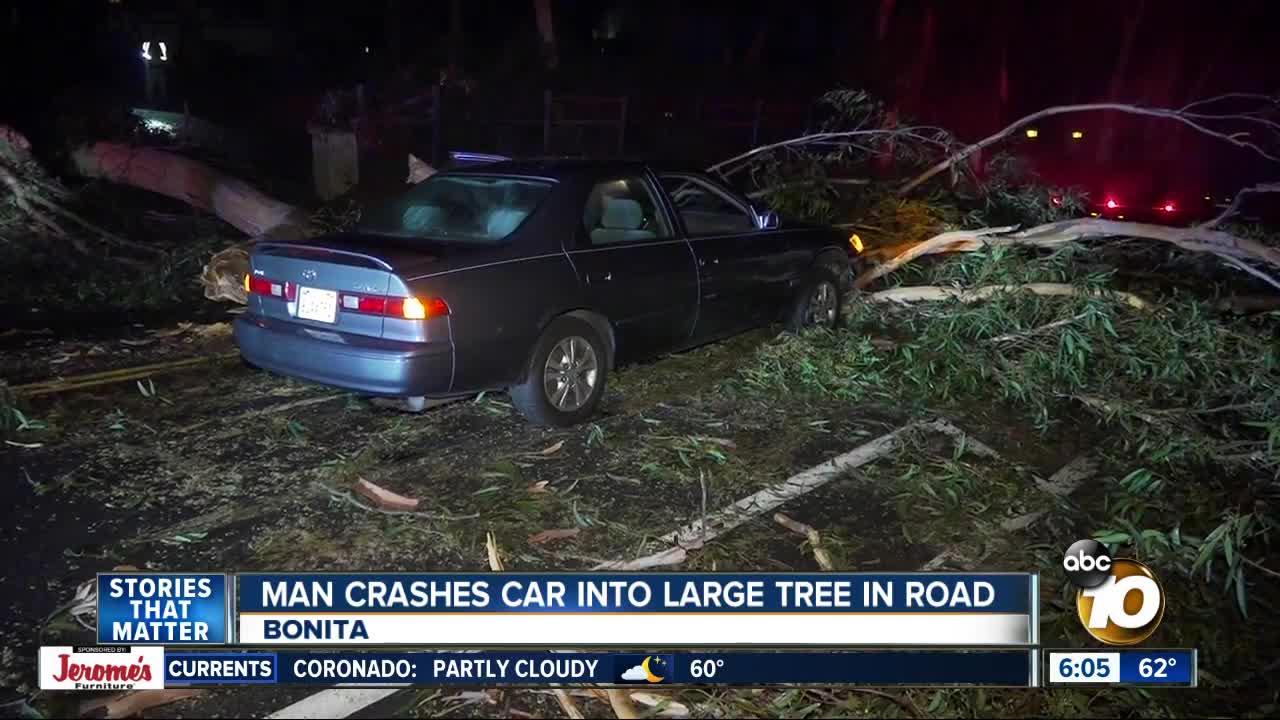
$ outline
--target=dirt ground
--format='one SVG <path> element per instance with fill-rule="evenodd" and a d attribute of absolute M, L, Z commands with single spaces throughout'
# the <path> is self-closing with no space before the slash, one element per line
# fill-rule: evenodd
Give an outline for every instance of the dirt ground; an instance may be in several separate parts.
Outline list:
<path fill-rule="evenodd" d="M 132 329 L 120 336 L 75 341 L 38 336 L 10 340 L 4 373 L 12 385 L 47 377 L 196 356 L 214 359 L 191 368 L 22 400 L 23 413 L 42 424 L 0 445 L 0 474 L 9 489 L 0 525 L 3 685 L 31 686 L 37 645 L 90 642 L 90 634 L 61 612 L 80 584 L 119 564 L 157 570 L 318 571 L 487 571 L 486 535 L 493 532 L 509 571 L 584 570 L 601 561 L 634 558 L 663 548 L 656 537 L 917 418 L 901 408 L 856 406 L 811 395 L 751 392 L 735 381 L 742 364 L 778 332 L 765 329 L 696 350 L 621 369 L 613 375 L 602 410 L 593 422 L 564 430 L 526 425 L 502 393 L 470 398 L 414 415 L 374 406 L 359 397 L 254 371 L 238 363 L 226 330 L 207 325 Z M 779 509 L 818 530 L 834 569 L 845 571 L 940 569 L 1041 570 L 1044 579 L 1045 644 L 1084 642 L 1053 564 L 1077 531 L 1074 516 L 1050 517 L 1031 532 L 1001 529 L 1004 521 L 1054 503 L 1035 485 L 1088 447 L 1097 427 L 1087 422 L 1047 439 L 999 419 L 996 407 L 951 413 L 949 419 L 1001 453 L 997 458 L 978 456 L 939 436 L 914 435 L 901 451 Z M 672 693 L 698 716 L 801 716 L 811 713 L 904 716 L 913 703 L 938 716 L 1061 712 L 1084 715 L 1130 712 L 1149 701 L 1151 693 L 913 691 L 904 696 L 797 690 L 736 691 L 689 690 Z M 766 514 L 692 554 L 682 570 L 819 570 L 812 546 Z M 376 709 L 396 715 L 490 715 L 515 709 L 540 717 L 562 713 L 545 693 L 404 692 Z M 164 709 L 188 717 L 266 714 L 308 693 L 300 689 L 217 690 Z M 347 490 L 359 477 L 421 501 L 418 515 L 394 516 L 359 508 Z M 574 537 L 534 544 L 532 535 L 554 529 L 575 529 Z M 590 715 L 609 712 L 598 699 L 582 698 Z M 55 712 L 67 698 L 44 697 Z"/>

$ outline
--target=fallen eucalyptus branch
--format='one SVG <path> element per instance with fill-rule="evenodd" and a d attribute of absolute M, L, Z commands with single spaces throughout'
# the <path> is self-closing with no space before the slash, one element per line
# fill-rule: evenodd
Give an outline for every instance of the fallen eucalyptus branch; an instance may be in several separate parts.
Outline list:
<path fill-rule="evenodd" d="M 1090 290 L 1063 283 L 1029 283 L 1018 285 L 993 285 L 967 289 L 954 287 L 932 286 L 914 286 L 894 288 L 869 294 L 864 296 L 869 301 L 879 303 L 891 302 L 904 304 L 908 303 L 953 300 L 967 303 L 987 300 L 997 293 L 1023 291 L 1043 296 L 1102 297 L 1114 297 L 1139 310 L 1150 310 L 1153 306 L 1145 300 L 1131 293 L 1111 290 Z"/>
<path fill-rule="evenodd" d="M 931 254 L 957 252 L 974 252 L 990 246 L 1017 245 L 1052 247 L 1087 239 L 1110 237 L 1139 238 L 1166 242 L 1190 251 L 1211 253 L 1279 288 L 1280 282 L 1243 262 L 1248 259 L 1280 269 L 1280 250 L 1251 239 L 1240 237 L 1205 224 L 1184 228 L 1092 218 L 1082 218 L 1049 223 L 1014 233 L 1012 226 L 945 232 L 909 247 L 889 260 L 865 271 L 855 281 L 855 287 L 861 289 L 918 257 Z"/>
<path fill-rule="evenodd" d="M 992 135 L 950 154 L 907 183 L 898 191 L 898 195 L 905 195 L 927 181 L 980 151 L 1009 137 L 1027 124 L 1052 116 L 1085 112 L 1109 111 L 1135 115 L 1168 119 L 1188 126 L 1200 133 L 1252 151 L 1266 159 L 1280 162 L 1280 157 L 1250 139 L 1250 133 L 1215 130 L 1204 123 L 1214 121 L 1228 121 L 1248 123 L 1261 123 L 1274 132 L 1280 133 L 1280 124 L 1245 113 L 1210 114 L 1190 111 L 1192 107 L 1232 98 L 1236 95 L 1221 95 L 1192 103 L 1179 109 L 1146 107 L 1121 103 L 1092 103 L 1056 106 L 1044 109 L 1020 118 Z M 1254 97 L 1273 105 L 1277 104 L 1277 99 L 1265 96 Z"/>

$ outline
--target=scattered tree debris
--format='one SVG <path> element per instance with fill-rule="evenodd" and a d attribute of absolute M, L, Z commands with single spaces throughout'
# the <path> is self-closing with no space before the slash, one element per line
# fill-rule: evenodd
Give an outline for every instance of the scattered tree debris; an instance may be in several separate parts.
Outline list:
<path fill-rule="evenodd" d="M 565 443 L 565 440 L 561 440 L 553 444 L 536 453 L 528 453 L 531 455 L 546 457 L 554 455 L 562 449 Z"/>
<path fill-rule="evenodd" d="M 821 545 L 821 538 L 819 532 L 813 527 L 795 520 L 782 513 L 775 513 L 773 517 L 775 522 L 793 532 L 806 538 L 815 560 L 824 571 L 830 571 L 834 569 L 830 555 Z"/>
<path fill-rule="evenodd" d="M 643 705 L 656 711 L 655 717 L 678 718 L 690 717 L 690 710 L 687 706 L 667 696 L 654 693 L 642 692 L 632 692 L 629 697 L 637 703 Z"/>
<path fill-rule="evenodd" d="M 394 516 L 406 516 L 417 517 L 431 520 L 450 521 L 473 519 L 479 517 L 478 513 L 462 515 L 456 515 L 445 513 L 434 513 L 419 511 L 385 509 L 368 505 L 355 498 L 350 491 L 337 489 L 317 480 L 314 485 L 328 493 L 332 499 L 350 504 L 362 510 Z"/>
<path fill-rule="evenodd" d="M 543 530 L 529 537 L 528 542 L 534 545 L 540 545 L 560 540 L 576 538 L 580 532 L 580 528 L 574 527 L 575 528 L 553 529 Z"/>
<path fill-rule="evenodd" d="M 1035 478 L 1036 487 L 1055 497 L 1066 497 L 1074 492 L 1088 479 L 1098 472 L 1098 460 L 1090 455 L 1086 454 L 1077 457 L 1061 468 L 1046 480 Z M 1024 531 L 1046 514 L 1046 510 L 1037 510 L 1006 520 L 1000 525 L 1004 531 Z"/>
<path fill-rule="evenodd" d="M 938 420 L 908 424 L 839 456 L 772 485 L 660 538 L 662 542 L 673 547 L 637 559 L 613 561 L 596 565 L 593 570 L 631 571 L 679 564 L 687 558 L 687 551 L 701 548 L 707 542 L 741 525 L 794 499 L 819 488 L 850 471 L 889 454 L 899 447 L 906 434 L 918 431 L 930 431 L 943 433 L 964 444 L 966 448 L 985 454 L 996 451 L 971 439 L 947 420 Z"/>
<path fill-rule="evenodd" d="M 354 488 L 356 492 L 372 501 L 375 505 L 383 509 L 401 511 L 413 511 L 417 509 L 420 503 L 419 499 L 400 495 L 375 484 L 360 476 L 356 482 Z"/>
<path fill-rule="evenodd" d="M 639 717 L 637 713 L 636 709 L 626 691 L 615 689 L 611 689 L 607 691 L 610 704 L 617 718 L 621 720 L 633 720 Z"/>
<path fill-rule="evenodd" d="M 408 154 L 408 163 L 409 173 L 406 182 L 410 184 L 416 184 L 421 182 L 437 172 L 432 166 L 412 154 Z"/>
<path fill-rule="evenodd" d="M 557 687 L 552 691 L 554 696 L 564 710 L 567 716 L 574 720 L 581 720 L 585 717 L 574 701 L 566 691 Z"/>
<path fill-rule="evenodd" d="M 504 572 L 504 566 L 494 532 L 490 531 L 486 535 L 486 545 L 488 562 L 491 570 L 495 572 Z"/>
<path fill-rule="evenodd" d="M 138 716 L 147 710 L 203 695 L 207 691 L 184 689 L 164 689 L 162 690 L 145 690 L 126 693 L 107 698 L 101 698 L 88 701 L 81 706 L 81 715 L 89 715 L 105 708 L 105 718 L 126 718 Z"/>

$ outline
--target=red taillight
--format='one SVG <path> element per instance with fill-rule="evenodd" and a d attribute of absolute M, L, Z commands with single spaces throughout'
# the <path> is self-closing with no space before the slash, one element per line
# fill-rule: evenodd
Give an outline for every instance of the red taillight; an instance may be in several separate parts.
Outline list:
<path fill-rule="evenodd" d="M 450 311 L 448 306 L 441 298 L 431 298 L 420 300 L 416 298 L 373 296 L 343 293 L 340 299 L 340 308 L 345 311 L 408 319 L 424 319 L 448 315 Z"/>
<path fill-rule="evenodd" d="M 250 280 L 250 293 L 271 296 L 283 296 L 283 286 L 266 278 L 254 276 Z"/>
<path fill-rule="evenodd" d="M 385 309 L 386 299 L 380 296 L 370 296 L 344 293 L 340 297 L 340 306 L 342 310 L 370 314 L 382 315 Z"/>
<path fill-rule="evenodd" d="M 291 301 L 296 300 L 297 288 L 296 283 L 286 282 L 282 283 L 258 276 L 248 276 L 248 290 L 250 294 L 254 294 L 282 298 Z"/>
<path fill-rule="evenodd" d="M 1177 209 L 1173 203 L 1166 203 L 1161 208 L 1164 212 L 1171 213 Z"/>
<path fill-rule="evenodd" d="M 1119 205 L 1117 201 L 1113 199 L 1107 199 L 1106 204 L 1105 202 L 1105 207 L 1109 209 L 1115 209 L 1119 207 Z"/>

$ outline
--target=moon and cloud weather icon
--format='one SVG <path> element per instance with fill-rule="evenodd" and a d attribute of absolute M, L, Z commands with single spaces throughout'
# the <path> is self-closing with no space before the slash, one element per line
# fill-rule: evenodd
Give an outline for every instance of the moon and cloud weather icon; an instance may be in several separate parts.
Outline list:
<path fill-rule="evenodd" d="M 620 679 L 625 682 L 637 682 L 660 683 L 665 679 L 667 670 L 667 663 L 663 658 L 656 656 L 646 656 L 643 662 L 631 667 L 621 674 Z"/>

